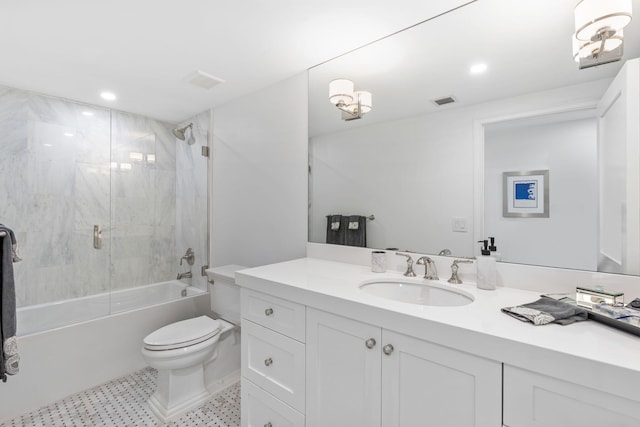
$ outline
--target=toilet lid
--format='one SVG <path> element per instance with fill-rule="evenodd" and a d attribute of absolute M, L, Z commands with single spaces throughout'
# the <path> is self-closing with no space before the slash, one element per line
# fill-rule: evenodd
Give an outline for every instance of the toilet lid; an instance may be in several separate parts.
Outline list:
<path fill-rule="evenodd" d="M 197 344 L 211 338 L 217 334 L 221 328 L 220 322 L 204 315 L 199 317 L 176 322 L 163 327 L 150 334 L 144 338 L 144 347 L 150 350 L 166 350 L 184 347 Z"/>

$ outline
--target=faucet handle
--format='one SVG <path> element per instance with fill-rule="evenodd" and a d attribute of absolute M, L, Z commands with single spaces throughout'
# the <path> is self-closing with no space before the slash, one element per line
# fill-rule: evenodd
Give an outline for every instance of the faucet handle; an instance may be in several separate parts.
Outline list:
<path fill-rule="evenodd" d="M 459 265 L 457 264 L 464 263 L 473 263 L 473 261 L 468 259 L 455 259 L 452 264 L 451 266 L 452 274 L 451 278 L 447 281 L 450 283 L 457 284 L 461 284 L 463 283 L 461 279 L 459 278 L 458 273 Z"/>
<path fill-rule="evenodd" d="M 185 255 L 181 257 L 180 261 L 180 265 L 182 265 L 182 260 L 186 260 L 189 266 L 193 266 L 195 261 L 195 254 L 192 248 L 188 248 L 186 251 Z"/>
<path fill-rule="evenodd" d="M 415 277 L 416 275 L 414 271 L 413 270 L 413 260 L 411 256 L 400 252 L 396 252 L 396 255 L 400 256 L 404 256 L 408 259 L 406 260 L 407 264 L 407 269 L 404 274 L 404 276 L 411 277 Z"/>

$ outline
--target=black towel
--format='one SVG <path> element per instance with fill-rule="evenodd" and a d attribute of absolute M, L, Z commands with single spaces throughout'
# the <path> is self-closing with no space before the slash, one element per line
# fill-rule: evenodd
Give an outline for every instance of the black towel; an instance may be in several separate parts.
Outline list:
<path fill-rule="evenodd" d="M 366 217 L 355 215 L 348 216 L 342 215 L 327 215 L 327 229 L 326 242 L 330 244 L 346 245 L 353 246 L 366 247 Z M 339 227 L 331 226 L 336 223 L 339 223 Z"/>
<path fill-rule="evenodd" d="M 347 227 L 346 234 L 346 245 L 362 247 L 366 247 L 366 217 L 362 216 L 348 216 L 346 223 Z"/>
<path fill-rule="evenodd" d="M 327 215 L 327 224 L 326 239 L 326 243 L 331 244 L 346 245 L 346 234 L 342 215 Z M 334 226 L 331 224 L 337 224 L 337 228 Z"/>
<path fill-rule="evenodd" d="M 15 288 L 13 269 L 13 265 L 14 259 L 13 255 L 12 240 L 13 232 L 4 226 L 0 226 L 0 231 L 6 232 L 5 236 L 0 237 L 0 347 L 0 379 L 6 382 L 6 374 L 12 372 L 7 372 L 6 364 L 8 356 L 12 356 L 16 359 L 15 355 L 6 355 L 4 351 L 7 346 L 7 340 L 15 340 L 16 328 L 16 311 Z M 15 365 L 14 371 L 18 368 Z"/>

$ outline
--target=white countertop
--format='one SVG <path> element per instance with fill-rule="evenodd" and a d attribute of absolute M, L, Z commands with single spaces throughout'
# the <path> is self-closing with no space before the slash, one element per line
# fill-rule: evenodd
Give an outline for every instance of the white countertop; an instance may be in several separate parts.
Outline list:
<path fill-rule="evenodd" d="M 453 307 L 438 307 L 399 302 L 371 295 L 360 290 L 359 285 L 367 280 L 400 279 L 404 278 L 400 272 L 372 273 L 369 267 L 311 258 L 301 259 L 243 270 L 236 273 L 236 281 L 241 286 L 348 317 L 484 357 L 625 396 L 638 396 L 637 385 L 640 380 L 640 337 L 607 326 L 591 320 L 565 326 L 554 324 L 539 326 L 517 320 L 501 312 L 501 308 L 519 305 L 537 300 L 541 293 L 501 286 L 494 291 L 480 290 L 474 284 L 448 285 L 464 290 L 475 298 L 471 304 Z M 418 277 L 413 280 L 429 282 Z"/>

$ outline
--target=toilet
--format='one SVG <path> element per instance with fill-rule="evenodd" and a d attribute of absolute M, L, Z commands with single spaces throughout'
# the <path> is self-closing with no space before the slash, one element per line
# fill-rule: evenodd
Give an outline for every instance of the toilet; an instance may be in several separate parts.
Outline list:
<path fill-rule="evenodd" d="M 211 309 L 219 317 L 215 319 L 205 315 L 176 322 L 162 327 L 146 336 L 143 341 L 142 355 L 147 364 L 158 371 L 158 379 L 156 391 L 148 400 L 149 408 L 161 421 L 166 422 L 206 402 L 211 396 L 205 385 L 204 366 L 208 363 L 214 363 L 218 355 L 218 343 L 221 337 L 240 323 L 239 289 L 235 283 L 234 277 L 235 271 L 246 268 L 236 264 L 206 270 L 210 286 Z"/>

